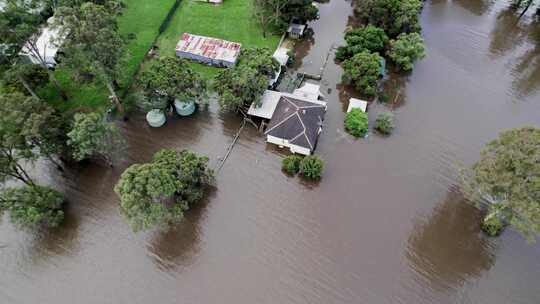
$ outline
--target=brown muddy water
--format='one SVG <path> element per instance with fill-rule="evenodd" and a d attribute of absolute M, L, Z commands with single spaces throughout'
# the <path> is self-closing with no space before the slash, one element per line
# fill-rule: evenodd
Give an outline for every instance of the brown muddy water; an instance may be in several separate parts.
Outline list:
<path fill-rule="evenodd" d="M 313 185 L 280 173 L 280 150 L 266 145 L 262 137 L 251 127 L 246 128 L 218 176 L 216 188 L 209 192 L 207 200 L 188 213 L 185 221 L 169 232 L 133 233 L 118 213 L 118 201 L 112 188 L 123 169 L 131 163 L 146 161 L 159 147 L 188 148 L 210 156 L 212 165 L 217 164 L 241 122 L 236 116 L 220 114 L 215 104 L 187 119 L 171 119 L 163 129 L 149 129 L 141 116 L 123 124 L 129 145 L 125 157 L 114 170 L 94 164 L 71 169 L 63 175 L 45 166 L 37 168 L 42 180 L 66 192 L 69 200 L 65 225 L 55 231 L 15 231 L 6 217 L 0 226 L 0 303 L 340 303 L 540 303 L 540 245 L 529 245 L 511 229 L 496 239 L 487 238 L 478 230 L 479 213 L 460 196 L 456 171 L 460 164 L 469 164 L 477 159 L 481 146 L 503 129 L 540 123 L 540 49 L 532 43 L 539 31 L 505 12 L 506 3 L 474 0 L 427 1 L 422 17 L 428 56 L 416 65 L 414 73 L 397 82 L 402 86 L 398 104 L 393 106 L 397 119 L 397 131 L 387 139 L 371 133 L 367 139 L 355 140 L 343 132 L 343 115 L 350 91 L 340 85 L 341 70 L 331 60 L 324 71 L 323 86 L 329 108 L 317 152 L 328 163 L 322 181 Z M 350 2 L 333 0 L 321 6 L 321 19 L 313 24 L 315 34 L 311 40 L 298 48 L 298 70 L 317 74 L 330 48 L 340 43 L 351 12 Z M 374 104 L 370 108 L 371 118 L 386 106 Z"/>

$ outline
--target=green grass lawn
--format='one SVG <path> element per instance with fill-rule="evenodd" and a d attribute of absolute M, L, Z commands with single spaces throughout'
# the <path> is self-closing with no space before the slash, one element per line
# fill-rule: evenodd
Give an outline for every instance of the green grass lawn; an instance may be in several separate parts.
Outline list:
<path fill-rule="evenodd" d="M 181 36 L 185 32 L 218 38 L 241 43 L 243 48 L 250 47 L 267 47 L 274 50 L 279 42 L 280 36 L 268 34 L 266 38 L 263 37 L 262 30 L 260 26 L 252 16 L 252 0 L 226 0 L 220 5 L 216 5 L 189 0 L 183 0 L 175 15 L 166 30 L 159 38 L 158 43 L 161 54 L 174 56 L 175 52 L 175 47 Z M 205 78 L 209 78 L 216 74 L 220 69 L 200 64 L 193 63 L 193 68 L 202 74 Z"/>
<path fill-rule="evenodd" d="M 143 59 L 158 32 L 161 23 L 174 3 L 174 0 L 123 0 L 127 7 L 119 20 L 119 25 L 121 33 L 126 37 L 133 32 L 135 39 L 130 40 L 127 47 L 130 57 L 122 72 L 123 76 L 121 80 L 122 85 L 127 84 L 136 71 L 139 64 Z M 58 69 L 55 74 L 62 86 L 67 92 L 70 100 L 66 102 L 60 98 L 55 88 L 51 86 L 47 87 L 40 91 L 41 96 L 49 100 L 61 110 L 65 110 L 82 107 L 87 107 L 100 110 L 106 109 L 110 105 L 107 98 L 108 94 L 104 86 L 100 83 L 96 82 L 88 84 L 82 84 L 72 81 L 70 75 L 70 71 L 65 69 Z"/>

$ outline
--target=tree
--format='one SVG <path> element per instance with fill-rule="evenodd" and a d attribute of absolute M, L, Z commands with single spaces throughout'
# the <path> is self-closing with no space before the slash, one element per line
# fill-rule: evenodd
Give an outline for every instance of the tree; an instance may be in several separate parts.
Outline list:
<path fill-rule="evenodd" d="M 3 74 L 2 85 L 4 92 L 26 92 L 33 97 L 37 99 L 40 99 L 35 91 L 36 88 L 44 86 L 47 82 L 48 78 L 48 74 L 41 66 L 33 64 L 17 64 L 12 66 Z"/>
<path fill-rule="evenodd" d="M 110 94 L 110 99 L 120 112 L 123 112 L 123 106 L 116 92 L 115 86 L 121 74 L 121 70 L 126 58 L 126 43 L 119 33 L 117 18 L 121 12 L 121 5 L 115 1 L 107 1 L 104 5 L 88 2 L 76 7 L 63 7 L 57 10 L 56 26 L 60 29 L 61 36 L 66 37 L 64 42 L 65 56 L 63 63 L 77 70 L 89 71 L 97 76 L 106 87 Z"/>
<path fill-rule="evenodd" d="M 344 74 L 343 75 L 344 81 L 352 82 L 356 89 L 368 96 L 372 96 L 376 94 L 376 88 L 378 77 L 379 79 L 381 64 L 381 57 L 376 53 L 370 53 L 367 51 L 362 51 L 343 63 Z"/>
<path fill-rule="evenodd" d="M 300 164 L 302 160 L 302 157 L 297 155 L 290 155 L 282 159 L 282 170 L 288 174 L 293 175 L 299 172 L 300 168 Z"/>
<path fill-rule="evenodd" d="M 480 160 L 469 169 L 464 172 L 464 191 L 469 199 L 476 203 L 486 202 L 488 210 L 483 222 L 487 226 L 502 227 L 501 223 L 506 222 L 512 226 L 530 240 L 534 240 L 534 234 L 540 234 L 540 129 L 533 127 L 524 127 L 504 131 L 500 133 L 498 138 L 487 144 L 481 153 Z"/>
<path fill-rule="evenodd" d="M 346 114 L 345 123 L 345 129 L 352 135 L 356 137 L 362 137 L 366 135 L 368 131 L 368 118 L 367 113 L 363 112 L 357 108 L 353 108 L 351 111 Z"/>
<path fill-rule="evenodd" d="M 384 29 L 390 36 L 394 37 L 402 33 L 419 32 L 421 28 L 419 20 L 419 14 L 422 8 L 423 1 L 419 0 L 365 0 L 359 2 L 355 10 L 355 11 L 365 22 Z"/>
<path fill-rule="evenodd" d="M 111 167 L 113 157 L 122 147 L 124 142 L 116 126 L 112 122 L 107 122 L 102 114 L 96 113 L 77 113 L 74 117 L 74 123 L 72 128 L 67 135 L 69 139 L 67 142 L 72 149 L 74 159 L 78 161 L 93 157 L 98 157 L 104 159 Z"/>
<path fill-rule="evenodd" d="M 242 50 L 235 66 L 221 71 L 216 76 L 213 83 L 213 86 L 219 97 L 220 106 L 224 109 L 233 111 L 240 110 L 244 107 L 248 107 L 253 103 L 259 107 L 261 103 L 261 98 L 269 83 L 269 79 L 274 76 L 279 66 L 269 50 L 265 48 L 256 48 L 254 49 L 246 49 Z"/>
<path fill-rule="evenodd" d="M 303 24 L 318 18 L 318 8 L 312 4 L 313 2 L 309 0 L 255 0 L 254 5 L 254 15 L 261 25 L 263 29 L 263 35 L 265 35 L 267 30 L 270 26 L 281 31 L 286 30 L 289 24 L 294 18 L 296 22 Z"/>
<path fill-rule="evenodd" d="M 38 60 L 39 64 L 47 73 L 50 80 L 57 89 L 64 100 L 68 100 L 65 92 L 61 87 L 54 74 L 50 69 L 38 45 L 38 39 L 42 32 L 41 26 L 44 21 L 42 16 L 32 13 L 33 4 L 27 1 L 16 1 L 14 2 L 9 2 L 5 9 L 0 14 L 0 45 L 4 45 L 8 47 L 4 52 L 9 54 L 8 61 L 12 64 L 20 64 L 19 53 L 18 51 L 24 47 L 26 51 L 30 53 L 32 57 Z M 51 40 L 49 43 L 53 43 Z"/>
<path fill-rule="evenodd" d="M 394 115 L 390 112 L 385 112 L 378 114 L 376 119 L 375 122 L 374 128 L 383 134 L 387 135 L 391 134 L 395 126 L 394 125 Z"/>
<path fill-rule="evenodd" d="M 203 188 L 212 178 L 212 173 L 207 167 L 208 158 L 199 156 L 189 151 L 178 152 L 171 150 L 162 150 L 154 155 L 152 163 L 132 165 L 122 174 L 119 181 L 115 187 L 115 191 L 120 198 L 120 205 L 122 212 L 126 217 L 134 231 L 156 227 L 166 228 L 170 225 L 179 222 L 183 217 L 183 213 L 188 209 L 190 205 L 202 199 Z"/>
<path fill-rule="evenodd" d="M 148 97 L 152 99 L 159 99 L 165 96 L 171 99 L 177 98 L 182 101 L 191 101 L 202 97 L 206 88 L 206 83 L 197 73 L 192 70 L 186 60 L 176 57 L 160 57 L 151 62 L 150 66 L 143 72 L 139 80 Z"/>
<path fill-rule="evenodd" d="M 0 148 L 6 166 L 3 171 L 13 177 L 28 184 L 32 184 L 23 168 L 17 164 L 24 162 L 32 162 L 36 160 L 41 156 L 46 157 L 59 167 L 61 168 L 59 164 L 55 161 L 55 156 L 59 155 L 63 153 L 66 140 L 64 133 L 64 128 L 65 122 L 61 116 L 57 114 L 53 108 L 46 104 L 29 96 L 25 96 L 18 92 L 9 94 L 0 95 L 0 137 L 2 141 Z"/>
<path fill-rule="evenodd" d="M 22 227 L 29 227 L 41 224 L 51 227 L 56 227 L 62 222 L 64 215 L 62 208 L 64 201 L 63 195 L 59 192 L 51 188 L 39 186 L 30 186 L 26 185 L 19 188 L 9 188 L 4 190 L 0 195 L 0 217 L 4 211 L 9 213 L 11 221 L 15 224 Z"/>
<path fill-rule="evenodd" d="M 338 48 L 336 52 L 336 60 L 343 61 L 352 57 L 356 54 L 365 51 L 382 53 L 384 50 L 389 39 L 383 29 L 370 25 L 369 26 L 351 30 L 345 34 L 345 40 L 347 44 Z"/>
<path fill-rule="evenodd" d="M 324 167 L 324 161 L 317 156 L 311 155 L 313 156 L 308 156 L 304 157 L 300 163 L 300 174 L 304 177 L 308 179 L 314 180 L 318 180 L 321 178 Z"/>
<path fill-rule="evenodd" d="M 399 68 L 405 71 L 409 71 L 412 70 L 414 62 L 421 59 L 425 57 L 425 49 L 424 42 L 420 34 L 416 33 L 411 33 L 409 34 L 401 34 L 394 40 L 390 40 L 390 48 L 388 52 L 388 56 L 396 63 Z"/>

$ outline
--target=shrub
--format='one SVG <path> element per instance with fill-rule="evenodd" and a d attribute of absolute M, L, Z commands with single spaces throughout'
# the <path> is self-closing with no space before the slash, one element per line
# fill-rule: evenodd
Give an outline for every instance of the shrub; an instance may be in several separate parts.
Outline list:
<path fill-rule="evenodd" d="M 486 217 L 482 222 L 481 228 L 484 232 L 490 236 L 494 237 L 499 235 L 504 227 L 504 225 L 502 221 L 497 217 Z"/>
<path fill-rule="evenodd" d="M 316 156 L 306 156 L 301 160 L 299 168 L 300 168 L 300 174 L 307 179 L 316 180 L 320 179 L 324 166 L 324 161 Z"/>
<path fill-rule="evenodd" d="M 363 51 L 376 52 L 383 52 L 389 39 L 383 29 L 370 25 L 368 26 L 352 30 L 345 34 L 345 40 L 347 45 L 338 47 L 336 54 L 336 59 L 340 61 L 346 60 Z"/>
<path fill-rule="evenodd" d="M 297 155 L 292 155 L 285 157 L 282 161 L 282 170 L 288 174 L 293 175 L 299 172 L 300 168 L 300 162 L 302 161 L 302 157 Z"/>
<path fill-rule="evenodd" d="M 423 4 L 423 0 L 364 0 L 359 1 L 355 11 L 361 19 L 367 23 L 383 28 L 390 36 L 398 36 L 400 33 L 419 32 L 421 28 L 419 20 L 419 15 Z"/>
<path fill-rule="evenodd" d="M 356 89 L 368 96 L 372 96 L 376 94 L 376 86 L 380 73 L 381 57 L 376 53 L 370 53 L 367 51 L 362 51 L 343 63 L 344 74 L 343 75 L 344 81 L 351 81 Z"/>
<path fill-rule="evenodd" d="M 346 116 L 345 123 L 345 127 L 348 132 L 352 135 L 356 137 L 363 137 L 368 131 L 368 118 L 367 113 L 363 112 L 360 110 L 355 108 L 350 111 Z"/>
<path fill-rule="evenodd" d="M 391 134 L 394 128 L 394 115 L 390 112 L 385 112 L 378 114 L 378 115 L 375 121 L 375 124 L 374 128 L 383 134 L 387 135 Z"/>
<path fill-rule="evenodd" d="M 412 33 L 408 34 L 400 34 L 396 40 L 390 40 L 390 48 L 388 52 L 388 55 L 390 58 L 401 70 L 408 71 L 412 70 L 414 62 L 425 57 L 425 49 L 424 42 L 420 34 L 416 33 Z"/>

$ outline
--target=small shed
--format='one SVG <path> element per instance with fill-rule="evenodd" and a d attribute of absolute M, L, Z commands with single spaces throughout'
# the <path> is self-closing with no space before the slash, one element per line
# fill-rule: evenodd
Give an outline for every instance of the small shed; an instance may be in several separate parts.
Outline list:
<path fill-rule="evenodd" d="M 304 34 L 306 27 L 306 25 L 302 24 L 294 23 L 292 22 L 289 26 L 287 32 L 291 38 L 296 39 L 300 39 Z"/>
<path fill-rule="evenodd" d="M 176 46 L 176 55 L 180 57 L 219 67 L 229 67 L 234 65 L 240 53 L 241 44 L 216 38 L 201 36 L 188 33 L 184 33 Z"/>
<path fill-rule="evenodd" d="M 348 107 L 347 112 L 350 112 L 351 110 L 356 108 L 361 110 L 362 112 L 366 112 L 367 110 L 367 105 L 368 105 L 367 101 L 362 100 L 354 98 L 350 98 Z"/>

